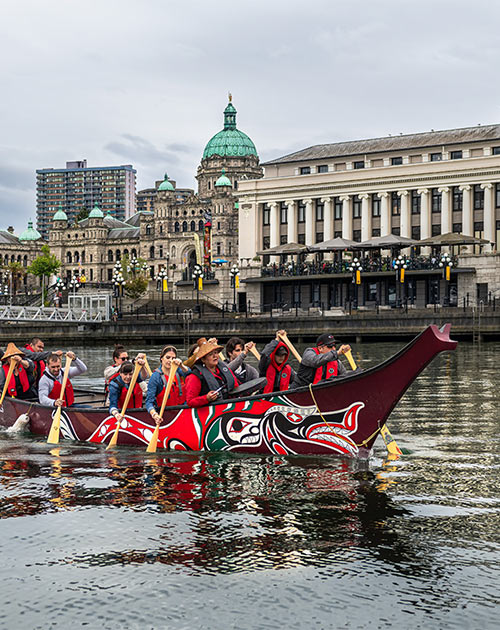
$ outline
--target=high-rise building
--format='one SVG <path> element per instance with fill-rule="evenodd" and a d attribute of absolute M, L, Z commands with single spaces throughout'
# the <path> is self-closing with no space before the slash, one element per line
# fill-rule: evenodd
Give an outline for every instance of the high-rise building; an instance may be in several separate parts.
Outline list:
<path fill-rule="evenodd" d="M 37 228 L 46 239 L 54 215 L 60 208 L 64 211 L 71 222 L 84 210 L 91 211 L 96 203 L 105 212 L 121 220 L 125 220 L 134 214 L 136 209 L 136 170 L 130 165 L 95 167 L 87 167 L 87 160 L 67 162 L 65 169 L 58 169 L 50 168 L 37 170 Z"/>

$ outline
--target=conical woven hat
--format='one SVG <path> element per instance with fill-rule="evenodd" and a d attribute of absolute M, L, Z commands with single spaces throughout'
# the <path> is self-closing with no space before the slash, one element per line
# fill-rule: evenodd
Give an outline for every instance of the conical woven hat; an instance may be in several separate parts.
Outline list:
<path fill-rule="evenodd" d="M 13 342 L 9 342 L 4 354 L 1 359 L 2 361 L 7 359 L 12 356 L 16 355 L 25 356 L 25 352 L 19 349 Z"/>

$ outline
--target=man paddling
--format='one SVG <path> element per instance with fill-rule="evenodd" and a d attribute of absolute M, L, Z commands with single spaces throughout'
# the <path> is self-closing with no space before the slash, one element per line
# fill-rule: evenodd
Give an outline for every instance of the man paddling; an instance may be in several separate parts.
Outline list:
<path fill-rule="evenodd" d="M 263 391 L 267 393 L 275 391 L 283 391 L 288 390 L 295 376 L 295 372 L 288 362 L 289 354 L 289 350 L 287 346 L 281 339 L 282 336 L 286 336 L 286 331 L 280 329 L 276 334 L 276 338 L 267 344 L 262 351 L 259 363 L 259 373 L 261 377 L 266 377 L 267 383 Z"/>
<path fill-rule="evenodd" d="M 240 384 L 259 378 L 259 374 L 256 368 L 250 365 L 245 362 L 249 351 L 255 346 L 255 342 L 249 342 L 245 343 L 240 337 L 231 337 L 226 345 L 227 361 L 228 367 L 233 371 Z"/>
<path fill-rule="evenodd" d="M 34 364 L 34 374 L 36 385 L 36 387 L 45 369 L 47 359 L 53 351 L 45 350 L 45 345 L 42 339 L 38 337 L 33 337 L 29 343 L 25 345 L 26 355 Z M 61 350 L 53 352 L 61 357 L 63 353 Z"/>
<path fill-rule="evenodd" d="M 62 406 L 69 407 L 74 405 L 74 391 L 70 379 L 87 371 L 87 367 L 81 360 L 77 358 L 74 352 L 68 351 L 65 356 L 72 359 L 73 363 L 69 370 L 69 376 L 64 394 L 64 399 L 60 397 L 63 374 L 61 359 L 58 355 L 54 353 L 49 356 L 47 360 L 47 366 L 39 382 L 39 388 L 38 395 L 40 404 L 47 406 Z"/>
<path fill-rule="evenodd" d="M 337 352 L 336 347 L 337 341 L 332 333 L 323 333 L 317 339 L 315 347 L 308 348 L 304 351 L 301 363 L 292 385 L 293 389 L 322 381 L 343 375 L 348 371 L 338 359 L 339 355 L 344 354 L 350 350 L 350 345 L 341 345 Z"/>

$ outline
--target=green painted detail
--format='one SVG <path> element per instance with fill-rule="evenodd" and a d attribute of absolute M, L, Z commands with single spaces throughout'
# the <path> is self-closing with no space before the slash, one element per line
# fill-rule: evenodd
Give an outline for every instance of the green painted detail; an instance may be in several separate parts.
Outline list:
<path fill-rule="evenodd" d="M 232 184 L 230 180 L 226 175 L 225 173 L 226 173 L 225 169 L 222 169 L 222 173 L 220 177 L 219 177 L 214 185 L 218 187 L 222 187 L 227 186 L 232 187 Z"/>
<path fill-rule="evenodd" d="M 223 439 L 220 428 L 221 423 L 221 419 L 217 418 L 211 425 L 208 429 L 205 435 L 205 443 L 208 450 L 213 451 L 220 451 L 227 447 L 227 442 Z"/>
<path fill-rule="evenodd" d="M 96 202 L 95 205 L 91 212 L 89 213 L 88 218 L 103 218 L 104 216 L 103 212 L 100 209 L 97 204 Z"/>
<path fill-rule="evenodd" d="M 166 172 L 164 176 L 164 181 L 160 184 L 158 190 L 161 191 L 175 191 L 174 187 L 170 182 L 168 179 L 168 176 Z"/>
<path fill-rule="evenodd" d="M 235 209 L 239 209 L 239 204 L 237 200 L 234 205 L 234 207 Z"/>
<path fill-rule="evenodd" d="M 58 211 L 54 214 L 53 219 L 53 221 L 66 221 L 69 219 L 68 218 L 66 214 L 63 210 L 61 205 L 60 204 Z"/>
<path fill-rule="evenodd" d="M 236 115 L 237 111 L 230 101 L 224 111 L 224 129 L 220 131 L 211 138 L 204 149 L 203 158 L 207 158 L 213 155 L 226 156 L 230 157 L 232 156 L 239 157 L 252 155 L 257 157 L 256 147 L 252 141 L 247 135 L 236 128 Z"/>
<path fill-rule="evenodd" d="M 41 234 L 33 227 L 33 222 L 29 220 L 27 229 L 20 234 L 19 239 L 21 241 L 34 241 L 42 238 Z"/>

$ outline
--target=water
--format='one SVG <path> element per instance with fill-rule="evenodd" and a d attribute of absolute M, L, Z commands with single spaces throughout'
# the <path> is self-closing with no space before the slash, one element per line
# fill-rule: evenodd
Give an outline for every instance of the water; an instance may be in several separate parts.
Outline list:
<path fill-rule="evenodd" d="M 388 460 L 383 442 L 378 442 L 368 463 L 328 457 L 296 457 L 286 458 L 216 454 L 151 456 L 130 448 L 107 452 L 96 446 L 65 443 L 54 449 L 29 435 L 9 436 L 0 432 L 0 579 L 1 586 L 0 627 L 5 628 L 265 628 L 490 628 L 498 625 L 500 545 L 498 529 L 500 507 L 497 361 L 500 343 L 483 344 L 479 349 L 463 342 L 455 353 L 438 357 L 413 385 L 391 416 L 389 427 L 399 445 L 411 451 L 398 460 Z M 91 369 L 79 382 L 97 386 L 108 351 L 94 347 L 76 349 Z M 357 358 L 364 367 L 376 363 L 397 349 L 393 344 L 363 344 Z M 153 366 L 159 352 L 151 352 Z"/>

